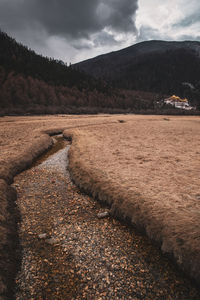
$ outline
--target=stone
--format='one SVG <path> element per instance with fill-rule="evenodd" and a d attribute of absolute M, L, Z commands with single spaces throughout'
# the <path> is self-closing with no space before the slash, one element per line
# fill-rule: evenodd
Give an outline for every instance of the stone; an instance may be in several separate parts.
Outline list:
<path fill-rule="evenodd" d="M 103 211 L 105 212 L 101 212 L 97 214 L 97 217 L 100 219 L 108 217 L 110 215 L 109 211 Z"/>
<path fill-rule="evenodd" d="M 48 236 L 47 235 L 46 233 L 43 233 L 38 235 L 39 239 L 44 239 Z"/>
<path fill-rule="evenodd" d="M 58 242 L 58 240 L 54 238 L 49 238 L 51 239 L 46 240 L 47 243 L 51 245 L 59 243 Z"/>

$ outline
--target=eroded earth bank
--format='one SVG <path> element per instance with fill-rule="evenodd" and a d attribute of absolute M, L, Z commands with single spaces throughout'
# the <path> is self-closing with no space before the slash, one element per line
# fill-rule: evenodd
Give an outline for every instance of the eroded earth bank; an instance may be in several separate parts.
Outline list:
<path fill-rule="evenodd" d="M 199 290 L 190 280 L 183 277 L 183 272 L 200 283 L 200 238 L 199 215 L 200 207 L 199 174 L 200 121 L 199 117 L 128 116 L 65 116 L 15 117 L 0 118 L 0 199 L 1 203 L 0 220 L 0 297 L 11 300 L 15 290 L 18 299 L 64 299 L 118 299 L 147 299 L 200 299 Z M 52 146 L 52 139 L 50 135 L 64 132 L 64 136 L 73 140 L 69 153 L 69 165 L 70 175 L 80 188 L 94 197 L 84 196 L 72 183 L 66 170 L 66 149 L 58 152 L 44 163 L 20 173 L 32 165 L 36 157 Z M 98 219 L 98 213 L 107 210 L 93 199 L 103 201 L 111 208 L 109 218 Z M 181 272 L 161 254 L 160 250 L 152 245 L 153 240 L 164 253 L 169 254 L 180 267 Z M 148 235 L 150 239 L 140 235 L 131 227 L 121 223 L 112 217 L 119 217 Z M 13 287 L 17 273 L 17 290 Z M 13 187 L 10 185 L 17 174 Z M 18 194 L 16 207 L 16 189 Z"/>
<path fill-rule="evenodd" d="M 69 173 L 66 169 L 67 163 L 68 142 L 65 142 L 65 147 L 45 160 L 41 159 L 38 164 L 15 177 L 14 185 L 18 194 L 17 204 L 21 213 L 21 220 L 19 233 L 22 250 L 22 259 L 21 270 L 17 277 L 16 299 L 20 300 L 25 299 L 161 299 L 198 299 L 200 295 L 199 291 L 185 278 L 176 269 L 147 238 L 139 234 L 132 228 L 111 217 L 100 218 L 100 213 L 107 211 L 106 207 L 101 205 L 89 196 L 82 194 L 76 186 L 71 182 Z"/>

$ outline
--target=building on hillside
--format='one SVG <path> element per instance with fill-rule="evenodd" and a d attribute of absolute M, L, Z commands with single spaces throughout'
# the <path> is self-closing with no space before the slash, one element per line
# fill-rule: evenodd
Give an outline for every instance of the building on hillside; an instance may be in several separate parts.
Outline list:
<path fill-rule="evenodd" d="M 164 103 L 167 104 L 169 104 L 175 107 L 176 108 L 188 110 L 190 110 L 194 108 L 189 105 L 188 99 L 184 98 L 185 99 L 181 99 L 179 96 L 174 95 L 168 98 L 164 99 Z"/>

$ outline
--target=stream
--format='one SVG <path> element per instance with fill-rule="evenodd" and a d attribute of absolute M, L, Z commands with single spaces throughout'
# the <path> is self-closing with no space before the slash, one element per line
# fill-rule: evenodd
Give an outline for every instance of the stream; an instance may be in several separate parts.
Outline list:
<path fill-rule="evenodd" d="M 160 250 L 150 242 L 148 238 L 140 234 L 133 228 L 109 216 L 102 218 L 98 217 L 100 213 L 107 211 L 107 208 L 87 195 L 81 193 L 70 179 L 70 175 L 67 169 L 68 161 L 67 155 L 70 144 L 59 135 L 55 140 L 54 147 L 36 161 L 31 168 L 16 176 L 13 186 L 16 188 L 18 196 L 17 202 L 21 215 L 21 221 L 19 225 L 19 234 L 22 251 L 21 268 L 16 279 L 16 300 L 29 299 L 140 299 L 200 299 L 200 292 L 190 280 L 184 277 L 180 271 L 170 262 L 168 258 L 161 254 Z"/>

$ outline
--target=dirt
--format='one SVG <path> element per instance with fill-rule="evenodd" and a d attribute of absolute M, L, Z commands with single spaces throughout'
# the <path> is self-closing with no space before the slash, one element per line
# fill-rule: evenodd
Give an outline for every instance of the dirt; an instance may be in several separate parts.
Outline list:
<path fill-rule="evenodd" d="M 97 218 L 99 214 L 107 211 L 107 207 L 103 206 L 90 197 L 81 193 L 70 179 L 69 173 L 66 169 L 67 162 L 67 148 L 60 150 L 52 156 L 40 160 L 40 164 L 18 175 L 15 179 L 14 185 L 17 190 L 18 196 L 17 203 L 21 213 L 21 220 L 19 233 L 22 249 L 22 260 L 21 269 L 16 280 L 17 287 L 16 292 L 16 299 L 20 300 L 25 299 L 200 299 L 200 293 L 190 280 L 186 279 L 167 258 L 160 253 L 159 249 L 155 246 L 144 236 L 140 234 L 133 228 L 109 216 L 101 219 Z"/>
<path fill-rule="evenodd" d="M 16 274 L 15 257 L 19 257 L 15 243 L 17 235 L 15 224 L 18 219 L 14 206 L 14 198 L 9 186 L 15 176 L 30 166 L 36 157 L 51 147 L 52 141 L 48 134 L 58 134 L 65 130 L 66 136 L 73 136 L 73 142 L 70 152 L 70 169 L 71 175 L 78 186 L 97 198 L 107 203 L 112 207 L 111 214 L 124 219 L 128 219 L 130 223 L 146 232 L 150 239 L 157 242 L 160 246 L 163 252 L 172 255 L 176 263 L 181 267 L 183 272 L 200 282 L 200 238 L 199 215 L 199 150 L 200 142 L 199 135 L 200 117 L 147 116 L 133 115 L 109 116 L 105 115 L 89 116 L 74 116 L 60 115 L 58 116 L 12 117 L 0 117 L 0 201 L 2 209 L 0 213 L 0 246 L 1 250 L 0 265 L 0 296 L 10 300 L 12 291 L 11 284 Z M 55 195 L 52 181 L 52 188 L 46 186 L 45 191 Z M 50 168 L 47 173 L 43 172 L 46 177 L 53 172 Z M 39 172 L 39 181 L 35 188 L 40 186 L 41 172 Z M 45 202 L 46 207 L 49 203 Z M 34 199 L 32 194 L 32 203 Z"/>

